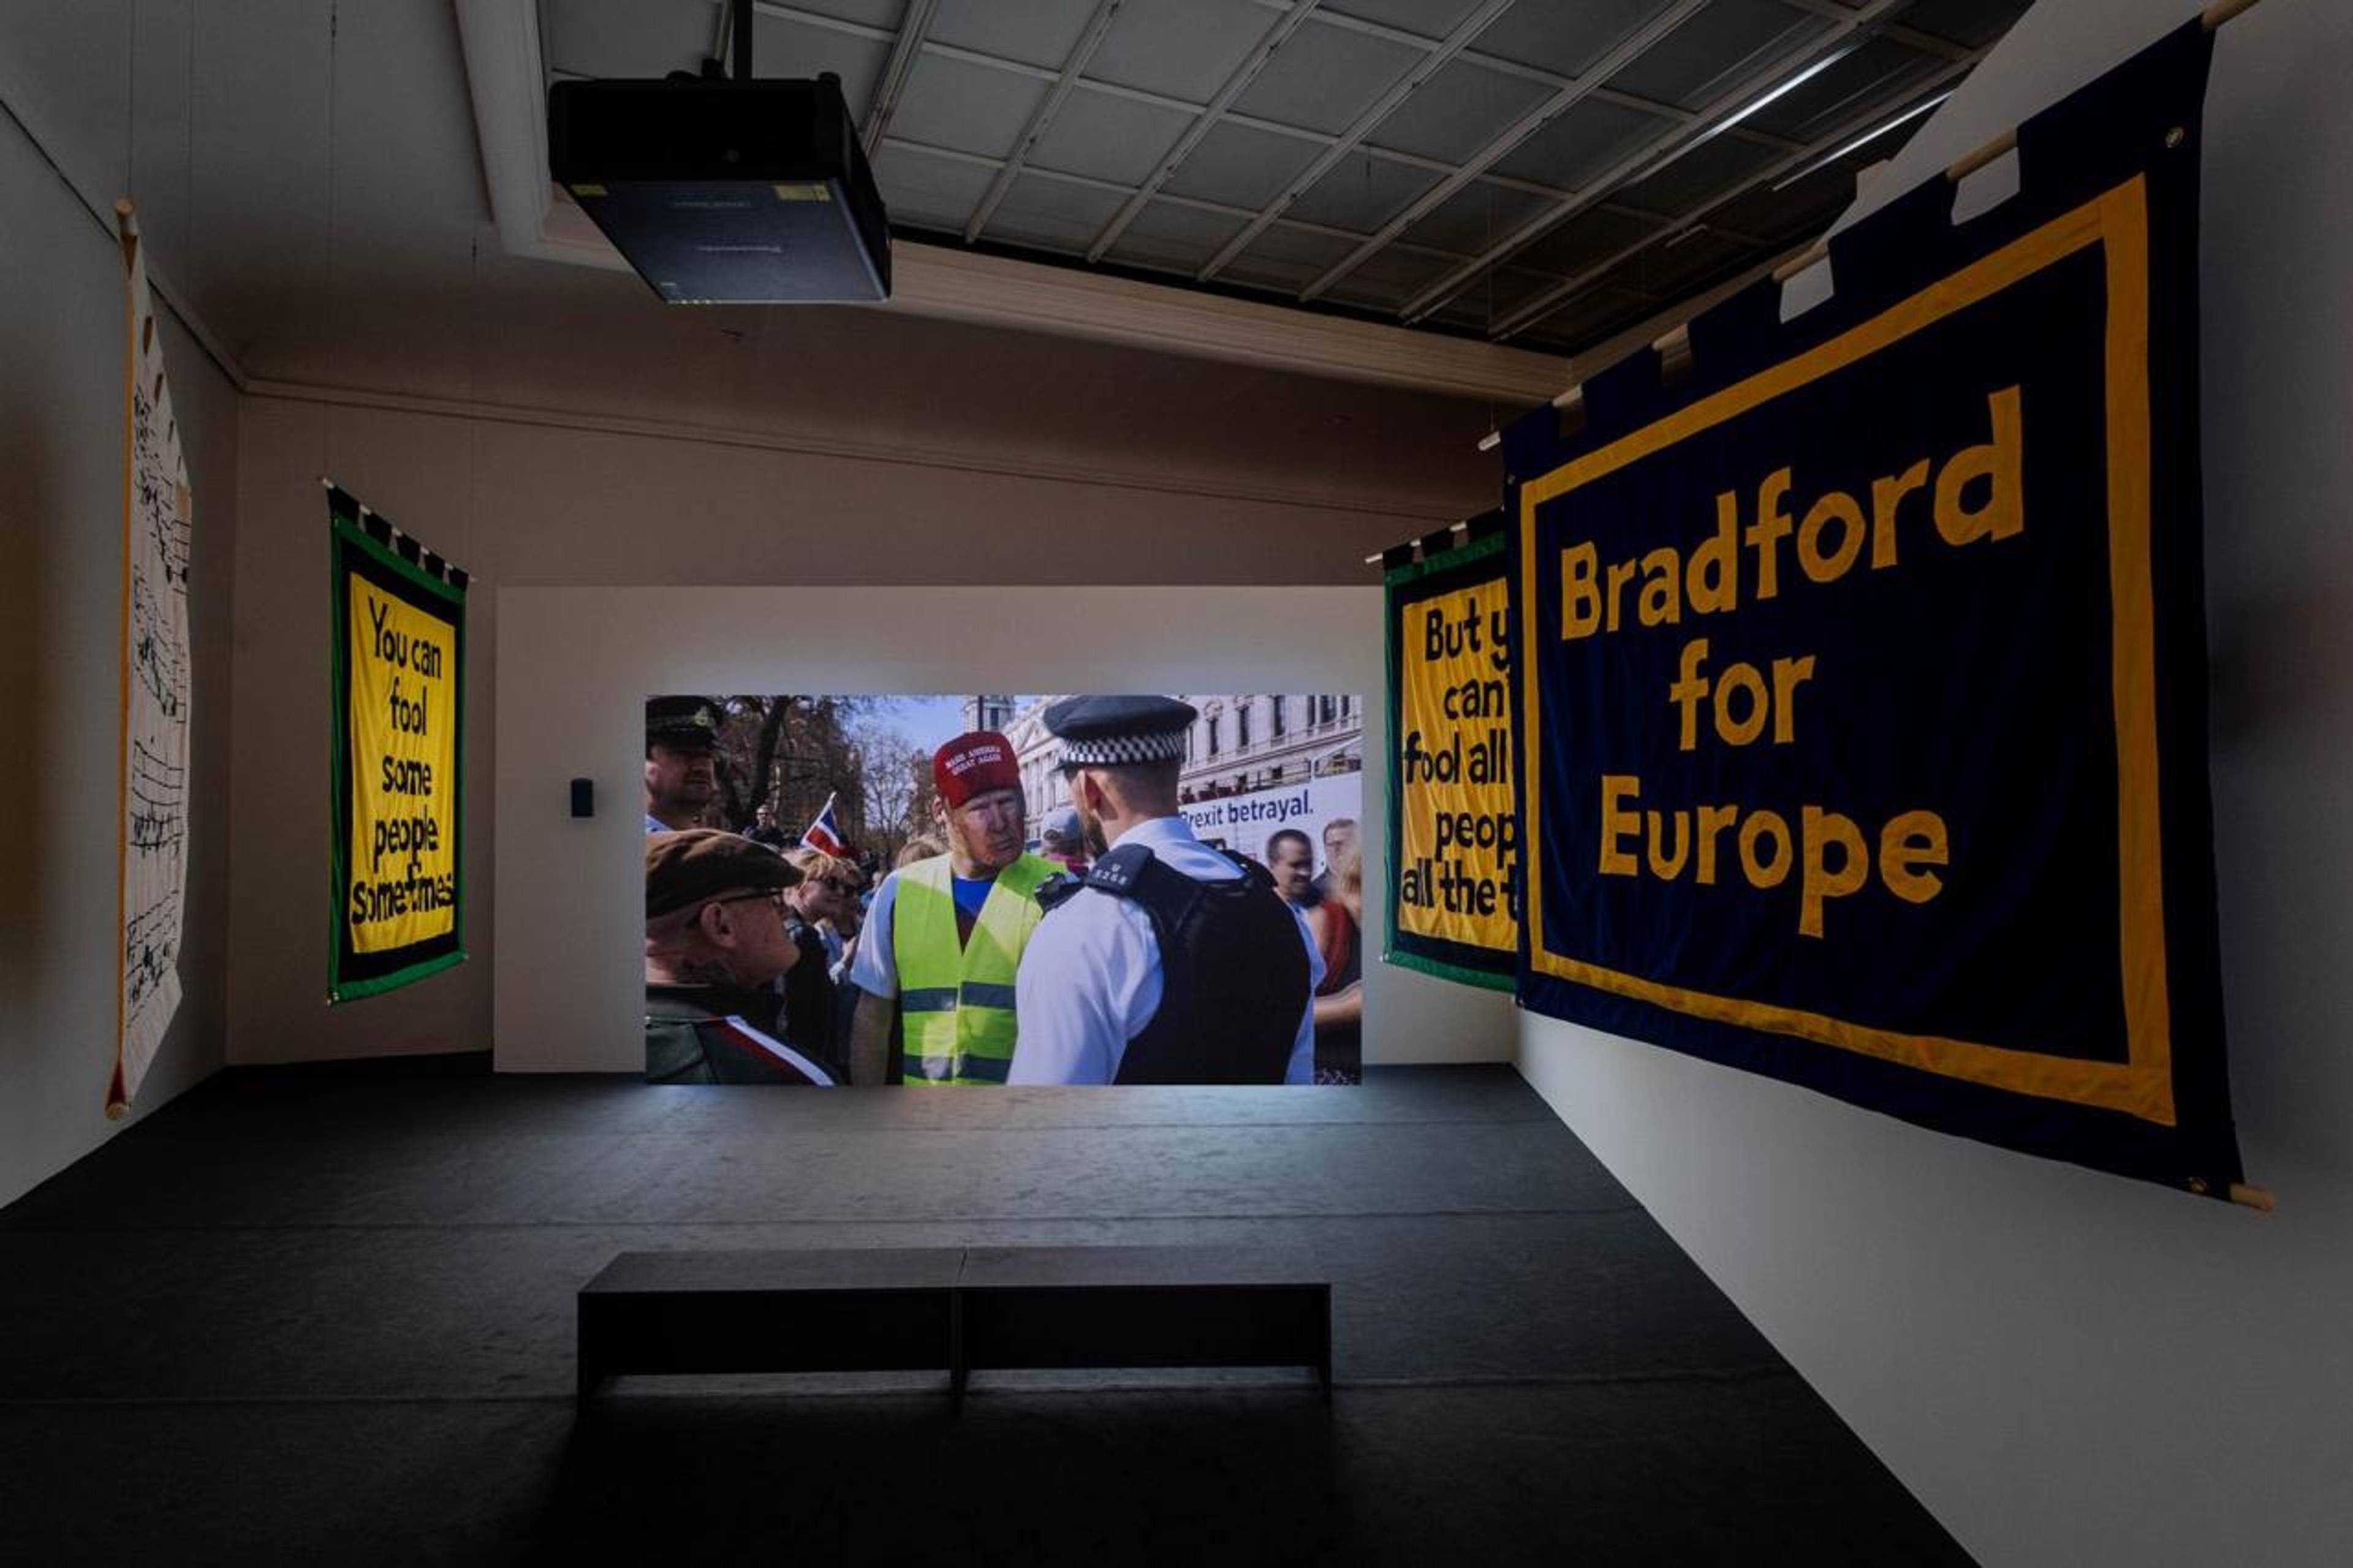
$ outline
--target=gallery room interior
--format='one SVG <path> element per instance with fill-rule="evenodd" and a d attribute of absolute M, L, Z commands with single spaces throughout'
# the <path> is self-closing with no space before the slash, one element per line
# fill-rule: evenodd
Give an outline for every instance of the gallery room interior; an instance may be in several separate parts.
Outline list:
<path fill-rule="evenodd" d="M 2353 1547 L 2353 17 L 2326 0 L 95 0 L 0 15 L 0 507 L 8 728 L 24 752 L 0 802 L 0 1557 L 11 1562 L 599 1559 L 798 1552 L 859 1561 L 2341 1563 Z M 2159 1129 L 2085 1144 L 2004 1129 L 2000 1050 L 1807 1025 L 1571 961 L 1591 844 L 1521 873 L 1544 909 L 1469 983 L 1409 952 L 1413 768 L 1400 765 L 1395 601 L 1467 538 L 1510 576 L 1526 845 L 1554 816 L 1553 771 L 1599 754 L 1623 710 L 1676 758 L 1674 709 L 1630 674 L 1660 620 L 1706 612 L 1698 550 L 1688 584 L 1651 596 L 1535 550 L 1572 513 L 1577 444 L 1645 426 L 1700 443 L 1721 368 L 1767 338 L 1860 311 L 1937 194 L 1924 245 L 1970 245 L 2043 200 L 2036 148 L 2089 144 L 2070 104 L 2172 47 L 2211 53 L 2200 107 L 2134 153 L 2182 244 L 2088 328 L 2105 389 L 2070 411 L 2110 480 L 2157 517 L 2154 570 L 2113 542 L 2070 558 L 2114 604 L 1952 600 L 1949 661 L 1820 615 L 1844 647 L 1977 668 L 1989 647 L 2087 647 L 2120 781 L 2095 823 L 2109 946 L 2137 1031 L 2152 1004 L 2134 986 L 2136 856 L 2167 873 L 2154 990 L 2175 1021 Z M 1349 693 L 1347 745 L 1325 745 L 1297 776 L 1361 779 L 1361 1081 L 870 1088 L 845 1068 L 846 1094 L 649 1083 L 650 698 L 664 693 Z M 667 304 L 591 214 L 605 188 L 552 177 L 548 89 L 670 74 L 835 79 L 887 210 L 888 300 Z M 455 767 L 385 788 L 430 791 L 459 891 L 438 956 L 381 987 L 353 985 L 344 631 L 329 490 L 366 508 L 349 547 L 462 605 L 463 655 L 434 710 Z M 955 1263 L 951 1379 L 917 1353 L 752 1363 L 763 1321 L 707 1292 L 668 1327 L 660 1363 L 592 1387 L 580 1359 L 585 1287 L 624 1253 Z M 982 1265 L 1279 1269 L 1329 1289 L 1327 1364 L 983 1360 Z M 1776 616 L 2026 539 L 2056 481 L 2031 376 L 2020 431 L 1991 383 L 1957 405 L 1973 423 L 1856 458 L 1858 493 L 1922 458 L 1917 513 L 1850 500 L 1847 552 L 1830 566 L 1801 468 Z M 154 668 L 130 556 L 147 422 L 163 396 L 181 456 L 175 1000 L 127 1053 L 133 673 Z M 1996 831 L 1893 819 L 1832 874 L 1791 797 L 1778 859 L 1729 826 L 1693 886 L 1650 844 L 1646 898 L 1764 898 L 1770 952 L 1806 955 L 1970 898 Z M 1899 723 L 1841 710 L 1841 665 L 1785 660 L 1777 701 L 1851 727 L 1829 775 L 1883 783 L 1884 752 L 2032 802 L 2078 786 L 1997 728 L 1924 697 Z M 2068 915 L 2030 889 L 1939 1005 L 2075 1029 Z M 1185 807 L 1291 786 L 1263 728 L 1166 732 Z M 1125 731 L 1089 763 L 1087 730 L 1032 702 L 1024 763 L 1117 824 Z M 2163 728 L 2133 781 L 2126 647 L 2152 615 Z M 2118 357 L 2179 349 L 2118 478 Z M 1714 490 L 1767 527 L 1771 464 L 1683 461 L 1703 509 Z M 1821 984 L 1875 999 L 1929 984 L 1905 961 L 1853 961 Z M 918 791 L 936 790 L 956 882 L 964 786 L 920 735 Z M 1754 731 L 1685 700 L 1682 752 L 1731 754 Z M 1677 964 L 1715 929 L 1641 905 Z M 1721 1032 L 1797 1045 L 1821 1070 L 1762 1065 Z M 1126 897 L 1097 874 L 1039 930 Z M 783 202 L 857 217 L 853 181 Z M 2152 1139 L 2182 1133 L 2210 1164 L 2167 1167 Z M 2154 612 L 2128 612 L 2132 571 L 2155 572 Z"/>

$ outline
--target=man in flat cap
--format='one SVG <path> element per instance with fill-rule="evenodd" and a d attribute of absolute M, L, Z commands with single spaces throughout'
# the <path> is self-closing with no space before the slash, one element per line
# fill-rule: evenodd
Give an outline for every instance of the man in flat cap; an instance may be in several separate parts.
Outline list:
<path fill-rule="evenodd" d="M 717 793 L 714 753 L 720 720 L 716 705 L 702 697 L 656 697 L 646 700 L 646 831 L 649 833 L 700 827 Z"/>
<path fill-rule="evenodd" d="M 1013 988 L 1024 951 L 1041 917 L 1037 890 L 1059 868 L 1024 849 L 1026 808 L 1016 750 L 1002 733 L 977 730 L 940 746 L 933 760 L 936 816 L 949 852 L 898 868 L 878 888 L 860 938 L 849 977 L 860 992 L 849 1045 L 854 1083 L 1002 1084 L 1014 1058 L 1018 1032 Z"/>
<path fill-rule="evenodd" d="M 814 1058 L 778 1037 L 776 980 L 793 967 L 801 954 L 785 927 L 784 890 L 800 880 L 799 873 L 772 849 L 728 831 L 699 829 L 649 834 L 646 852 L 647 1078 L 659 1083 L 765 1083 L 830 1086 L 835 1078 Z"/>
<path fill-rule="evenodd" d="M 1022 1031 L 1009 1081 L 1016 1083 L 1313 1083 L 1313 993 L 1323 963 L 1301 919 L 1277 894 L 1265 869 L 1198 842 L 1177 807 L 1185 735 L 1198 715 L 1189 704 L 1159 696 L 1071 697 L 1046 709 L 1044 726 L 1062 742 L 1059 763 L 1096 861 L 1084 881 L 1048 889 L 1048 913 L 1024 958 L 1016 990 Z"/>

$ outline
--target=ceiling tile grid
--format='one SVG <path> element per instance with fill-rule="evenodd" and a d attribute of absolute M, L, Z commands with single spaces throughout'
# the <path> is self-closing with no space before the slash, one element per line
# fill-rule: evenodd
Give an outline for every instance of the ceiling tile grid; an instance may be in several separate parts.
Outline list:
<path fill-rule="evenodd" d="M 1124 0 L 1109 33 L 1087 68 L 1092 79 L 1194 101 L 1206 101 L 1245 59 L 1279 17 L 1276 12 L 1251 0 Z"/>
<path fill-rule="evenodd" d="M 1415 65 L 1428 57 L 1425 50 L 1388 38 L 1315 23 L 1312 20 L 1270 57 L 1235 106 L 1243 112 L 1331 134 L 1339 133 Z"/>
<path fill-rule="evenodd" d="M 1548 98 L 1550 90 L 1543 82 L 1492 69 L 1459 58 L 1451 61 L 1414 89 L 1399 106 L 1385 117 L 1370 140 L 1377 145 L 1457 164 L 1475 154 L 1514 121 Z"/>
<path fill-rule="evenodd" d="M 1058 68 L 1085 32 L 1094 0 L 1023 0 L 1018 5 L 947 4 L 937 7 L 925 36 L 935 43 L 1051 70 Z M 901 7 L 885 5 L 893 27 L 899 24 Z M 755 20 L 755 30 L 765 24 Z"/>
<path fill-rule="evenodd" d="M 1811 242 L 1851 197 L 1857 173 L 1890 154 L 2013 22 L 2030 0 L 757 0 L 753 58 L 760 76 L 836 74 L 867 139 L 894 227 L 907 238 L 1031 252 L 1424 328 L 1572 353 Z M 552 78 L 692 72 L 729 43 L 725 0 L 541 0 L 542 49 Z"/>
<path fill-rule="evenodd" d="M 1066 253 L 1082 250 L 1088 240 L 1111 218 L 1125 197 L 1123 191 L 1053 178 L 1031 170 L 1015 178 L 992 216 L 990 230 L 1011 240 Z"/>
<path fill-rule="evenodd" d="M 1091 92 L 1074 92 L 1042 132 L 1029 156 L 1033 165 L 1117 183 L 1132 189 L 1148 177 L 1187 127 L 1192 117 L 1162 104 Z"/>
<path fill-rule="evenodd" d="M 1285 216 L 1366 235 L 1378 227 L 1415 198 L 1437 184 L 1440 176 L 1436 172 L 1359 153 L 1345 156 L 1288 207 Z"/>
<path fill-rule="evenodd" d="M 1324 147 L 1320 142 L 1238 123 L 1229 116 L 1210 128 L 1162 188 L 1168 194 L 1235 203 L 1257 210 L 1267 206 L 1294 181 Z"/>
<path fill-rule="evenodd" d="M 1535 68 L 1560 79 L 1579 79 L 1608 51 L 1668 8 L 1671 0 L 1575 0 L 1567 4 L 1518 4 L 1498 19 L 1482 35 L 1477 46 L 1482 52 Z"/>
<path fill-rule="evenodd" d="M 1047 83 L 1034 77 L 998 70 L 961 58 L 927 51 L 916 60 L 891 123 L 891 134 L 913 142 L 997 158 L 1009 157 L 1047 90 Z"/>
<path fill-rule="evenodd" d="M 1264 230 L 1226 267 L 1221 276 L 1232 282 L 1293 294 L 1347 254 L 1353 247 L 1347 236 L 1278 224 Z"/>
<path fill-rule="evenodd" d="M 1474 181 L 1405 228 L 1398 242 L 1472 256 L 1493 245 L 1498 237 L 1533 216 L 1545 204 L 1547 197 L 1532 190 L 1483 179 Z"/>
<path fill-rule="evenodd" d="M 1240 232 L 1248 217 L 1240 213 L 1210 211 L 1178 201 L 1163 198 L 1146 204 L 1107 253 L 1118 264 L 1183 274 L 1194 273 Z"/>
<path fill-rule="evenodd" d="M 1803 44 L 1824 37 L 1834 24 L 1828 18 L 1799 9 L 1779 0 L 1714 0 L 1620 72 L 1612 84 L 1631 94 L 1693 110 Z"/>

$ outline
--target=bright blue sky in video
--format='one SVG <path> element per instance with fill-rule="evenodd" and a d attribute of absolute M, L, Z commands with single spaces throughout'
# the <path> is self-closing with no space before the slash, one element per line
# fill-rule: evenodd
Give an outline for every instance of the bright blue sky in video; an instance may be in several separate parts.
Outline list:
<path fill-rule="evenodd" d="M 884 697 L 879 705 L 880 716 L 892 726 L 902 731 L 910 742 L 925 750 L 934 749 L 964 731 L 963 711 L 967 698 L 964 695 Z M 1016 710 L 1035 699 L 1030 695 L 1015 695 Z"/>

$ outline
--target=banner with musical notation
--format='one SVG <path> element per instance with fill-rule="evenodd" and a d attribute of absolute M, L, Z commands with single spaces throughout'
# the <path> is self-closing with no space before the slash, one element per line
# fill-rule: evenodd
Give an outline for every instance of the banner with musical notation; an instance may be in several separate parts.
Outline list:
<path fill-rule="evenodd" d="M 192 689 L 186 593 L 194 500 L 164 371 L 162 331 L 148 286 L 136 226 L 126 212 L 121 220 L 127 274 L 127 322 L 120 757 L 118 1047 L 105 1102 L 110 1117 L 124 1114 L 163 1039 L 182 996 L 176 962 L 182 940 L 186 875 L 188 729 Z"/>
<path fill-rule="evenodd" d="M 463 961 L 460 855 L 465 586 L 462 578 L 345 492 L 330 486 L 332 693 L 335 717 L 332 774 L 333 908 L 329 996 L 335 1003 L 382 994 Z"/>

